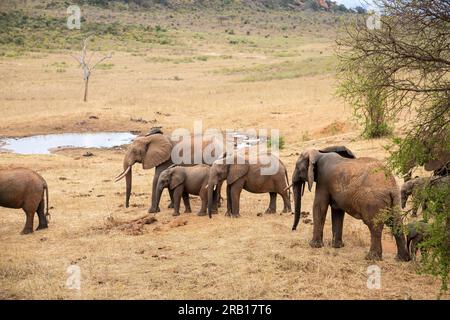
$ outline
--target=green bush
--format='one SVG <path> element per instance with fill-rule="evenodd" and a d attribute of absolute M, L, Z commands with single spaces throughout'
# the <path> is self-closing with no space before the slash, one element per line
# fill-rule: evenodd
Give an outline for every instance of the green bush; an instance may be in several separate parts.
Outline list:
<path fill-rule="evenodd" d="M 280 149 L 278 150 L 283 150 L 285 146 L 285 141 L 283 136 L 279 136 L 279 137 L 280 138 L 276 139 L 271 138 L 267 140 L 267 148 L 269 149 L 273 146 L 276 148 Z"/>
<path fill-rule="evenodd" d="M 427 199 L 427 205 L 423 213 L 424 220 L 429 222 L 429 229 L 424 241 L 417 246 L 421 249 L 421 273 L 430 274 L 440 277 L 441 281 L 441 292 L 448 290 L 448 284 L 450 268 L 450 200 L 449 195 L 450 189 L 448 185 L 444 184 L 434 185 L 425 189 L 421 197 Z"/>

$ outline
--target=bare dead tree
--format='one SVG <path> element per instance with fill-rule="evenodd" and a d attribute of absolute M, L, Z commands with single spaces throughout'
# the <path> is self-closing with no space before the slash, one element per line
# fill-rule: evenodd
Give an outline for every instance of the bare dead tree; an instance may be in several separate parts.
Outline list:
<path fill-rule="evenodd" d="M 83 40 L 83 47 L 81 51 L 80 56 L 78 57 L 72 55 L 73 58 L 78 62 L 81 69 L 83 73 L 83 79 L 85 84 L 84 97 L 83 102 L 87 102 L 89 80 L 92 73 L 98 65 L 107 59 L 110 59 L 112 56 L 111 52 L 101 58 L 95 63 L 91 65 L 91 61 L 94 55 L 94 51 L 86 61 L 87 55 L 87 45 L 89 41 L 93 36 L 91 35 Z"/>

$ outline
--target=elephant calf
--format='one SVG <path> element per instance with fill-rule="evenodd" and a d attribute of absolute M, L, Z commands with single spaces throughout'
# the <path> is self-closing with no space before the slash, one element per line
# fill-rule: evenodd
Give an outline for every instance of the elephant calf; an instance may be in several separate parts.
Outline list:
<path fill-rule="evenodd" d="M 406 182 L 402 185 L 401 190 L 401 205 L 404 210 L 409 196 L 413 196 L 414 200 L 412 211 L 412 216 L 416 218 L 419 205 L 421 205 L 422 209 L 426 210 L 427 206 L 427 200 L 425 196 L 424 198 L 423 192 L 426 188 L 430 186 L 441 185 L 450 185 L 450 179 L 448 176 L 427 178 L 421 177 L 417 177 Z"/>
<path fill-rule="evenodd" d="M 416 222 L 412 222 L 407 225 L 407 247 L 410 254 L 413 259 L 415 259 L 417 252 L 420 249 L 416 246 L 419 244 L 423 241 L 427 234 L 429 227 L 429 226 L 426 222 L 420 221 L 414 221 Z"/>
<path fill-rule="evenodd" d="M 415 200 L 413 204 L 411 216 L 417 217 L 417 212 L 419 208 L 420 203 L 417 202 L 415 198 L 416 198 L 427 184 L 429 179 L 425 178 L 416 177 L 416 178 L 410 180 L 404 183 L 401 188 L 401 205 L 403 210 L 406 206 L 407 200 L 412 195 Z M 425 202 L 421 203 L 423 209 L 427 208 Z"/>
<path fill-rule="evenodd" d="M 181 198 L 183 197 L 184 203 L 186 208 L 186 212 L 191 212 L 189 201 L 189 194 L 201 196 L 202 205 L 198 213 L 199 217 L 206 215 L 207 201 L 207 187 L 209 176 L 210 167 L 207 165 L 199 165 L 188 167 L 173 165 L 160 174 L 157 184 L 156 193 L 157 191 L 156 205 L 159 206 L 162 192 L 167 187 L 173 198 L 174 206 L 174 216 L 178 216 L 180 207 Z"/>
<path fill-rule="evenodd" d="M 37 230 L 43 229 L 48 227 L 47 223 L 48 209 L 48 187 L 46 181 L 38 174 L 31 170 L 23 168 L 16 169 L 4 169 L 0 170 L 0 206 L 16 209 L 22 208 L 26 214 L 26 222 L 22 234 L 28 234 L 33 232 L 33 223 L 35 211 L 37 212 L 39 220 L 39 225 Z M 46 202 L 44 199 L 44 190 L 46 194 Z"/>

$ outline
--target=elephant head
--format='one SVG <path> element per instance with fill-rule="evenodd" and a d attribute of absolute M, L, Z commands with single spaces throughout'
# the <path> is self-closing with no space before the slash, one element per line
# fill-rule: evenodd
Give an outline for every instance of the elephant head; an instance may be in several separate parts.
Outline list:
<path fill-rule="evenodd" d="M 401 188 L 401 205 L 402 209 L 404 209 L 406 205 L 408 199 L 413 193 L 416 197 L 419 193 L 418 192 L 426 186 L 428 182 L 428 179 L 423 177 L 415 177 L 415 178 L 408 181 L 403 184 Z"/>
<path fill-rule="evenodd" d="M 129 208 L 129 201 L 131 193 L 132 181 L 132 166 L 136 163 L 142 163 L 144 169 L 151 169 L 169 160 L 171 156 L 173 145 L 169 138 L 167 136 L 160 134 L 153 134 L 151 135 L 137 137 L 129 147 L 125 155 L 123 162 L 123 172 L 116 177 L 115 181 L 117 182 L 125 177 L 126 181 L 126 207 Z"/>
<path fill-rule="evenodd" d="M 157 184 L 156 191 L 156 205 L 159 206 L 160 201 L 162 193 L 165 188 L 170 188 L 168 189 L 173 190 L 186 181 L 186 172 L 183 170 L 178 170 L 176 165 L 172 165 L 172 166 L 162 172 L 159 177 Z"/>
<path fill-rule="evenodd" d="M 300 155 L 296 163 L 294 172 L 292 178 L 292 183 L 295 207 L 294 210 L 294 224 L 292 230 L 296 230 L 300 220 L 301 206 L 301 199 L 304 193 L 305 185 L 307 182 L 309 191 L 311 191 L 314 182 L 317 176 L 316 163 L 323 154 L 334 152 L 345 158 L 355 158 L 354 154 L 350 150 L 343 146 L 335 146 L 320 150 L 313 150 L 313 149 L 305 151 Z"/>

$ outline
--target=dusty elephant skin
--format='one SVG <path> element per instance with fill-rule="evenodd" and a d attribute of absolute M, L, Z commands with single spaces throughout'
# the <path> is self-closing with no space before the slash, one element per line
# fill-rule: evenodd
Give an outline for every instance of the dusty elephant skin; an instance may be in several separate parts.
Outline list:
<path fill-rule="evenodd" d="M 174 216 L 178 216 L 180 207 L 181 198 L 183 198 L 186 214 L 191 212 L 189 201 L 189 194 L 200 196 L 202 205 L 197 214 L 201 216 L 206 215 L 207 203 L 207 183 L 208 183 L 210 167 L 207 165 L 200 165 L 189 167 L 185 167 L 173 165 L 161 173 L 158 180 L 157 187 L 157 197 L 156 204 L 158 207 L 164 188 L 168 188 L 174 203 Z"/>
<path fill-rule="evenodd" d="M 157 198 L 157 185 L 159 177 L 162 172 L 173 164 L 171 157 L 172 150 L 179 141 L 174 141 L 168 136 L 159 131 L 145 136 L 137 137 L 129 147 L 124 157 L 123 164 L 123 171 L 115 178 L 116 182 L 124 178 L 126 181 L 126 200 L 125 204 L 127 208 L 129 207 L 132 185 L 132 166 L 136 163 L 142 163 L 144 170 L 155 168 L 155 173 L 152 186 L 151 206 L 147 212 L 152 213 L 161 212 L 156 202 Z M 182 150 L 178 156 L 184 160 L 183 149 L 192 151 L 187 160 L 178 165 L 189 166 L 194 164 L 194 146 L 202 145 L 202 155 L 204 149 L 209 146 L 212 140 L 207 137 L 191 137 L 190 141 L 182 141 L 178 147 Z M 173 206 L 173 198 L 171 202 L 170 208 Z M 201 138 L 201 142 L 196 140 Z M 214 155 L 214 149 L 211 153 Z M 204 161 L 203 157 L 201 160 Z"/>
<path fill-rule="evenodd" d="M 257 155 L 257 161 L 249 161 L 249 155 L 235 155 L 229 156 L 236 158 L 231 161 L 227 161 L 226 157 L 215 161 L 210 170 L 208 186 L 208 210 L 210 217 L 214 210 L 213 205 L 218 198 L 217 191 L 221 183 L 226 180 L 227 184 L 227 214 L 235 217 L 239 217 L 240 201 L 240 195 L 243 189 L 252 193 L 270 193 L 270 198 L 269 207 L 265 213 L 276 213 L 276 199 L 278 193 L 283 198 L 284 206 L 283 212 L 290 212 L 291 208 L 289 194 L 287 190 L 288 183 L 287 169 L 279 159 L 273 155 L 263 154 Z M 278 171 L 271 175 L 265 175 L 261 174 L 261 169 L 267 166 L 267 163 L 274 163 L 278 161 Z M 237 157 L 242 157 L 246 159 L 238 160 Z"/>
<path fill-rule="evenodd" d="M 43 229 L 48 227 L 47 221 L 48 211 L 48 187 L 46 181 L 38 174 L 31 170 L 23 168 L 18 168 L 16 169 L 4 169 L 0 170 L 0 206 L 16 209 L 23 209 L 26 215 L 26 222 L 21 234 L 28 234 L 33 232 L 33 223 L 35 211 L 38 215 L 39 223 L 37 230 Z M 44 199 L 44 191 L 46 195 Z"/>
<path fill-rule="evenodd" d="M 311 149 L 302 153 L 297 161 L 292 179 L 293 183 L 295 207 L 295 220 L 292 230 L 296 230 L 300 216 L 302 195 L 306 182 L 311 192 L 314 181 L 317 183 L 313 205 L 313 217 L 314 223 L 313 236 L 309 246 L 318 248 L 323 246 L 323 230 L 328 207 L 331 206 L 332 216 L 332 246 L 336 248 L 343 247 L 342 234 L 345 211 L 355 218 L 360 219 L 368 226 L 371 236 L 371 246 L 366 259 L 377 260 L 382 260 L 382 249 L 381 240 L 384 224 L 376 220 L 380 210 L 387 209 L 391 214 L 388 220 L 397 244 L 397 258 L 407 262 L 410 258 L 406 248 L 405 238 L 401 226 L 401 218 L 394 208 L 400 206 L 399 191 L 393 175 L 387 173 L 382 163 L 372 158 L 360 158 L 356 159 L 351 151 L 344 147 L 332 147 L 322 151 Z"/>

